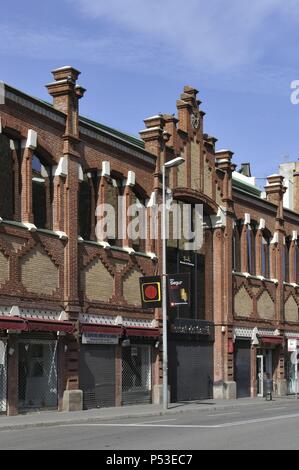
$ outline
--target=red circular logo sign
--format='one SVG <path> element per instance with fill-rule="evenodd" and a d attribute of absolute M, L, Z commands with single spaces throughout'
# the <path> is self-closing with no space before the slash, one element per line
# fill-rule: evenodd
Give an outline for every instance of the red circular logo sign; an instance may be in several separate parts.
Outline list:
<path fill-rule="evenodd" d="M 151 300 L 156 298 L 158 295 L 158 291 L 156 286 L 154 285 L 149 285 L 144 288 L 144 293 L 146 297 L 146 298 L 151 299 Z"/>

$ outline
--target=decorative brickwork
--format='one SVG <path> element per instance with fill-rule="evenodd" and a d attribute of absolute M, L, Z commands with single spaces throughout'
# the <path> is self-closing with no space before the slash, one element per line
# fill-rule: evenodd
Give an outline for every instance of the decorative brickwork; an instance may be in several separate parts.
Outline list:
<path fill-rule="evenodd" d="M 14 304 L 21 311 L 56 311 L 58 317 L 73 322 L 74 332 L 59 340 L 59 404 L 61 408 L 63 390 L 76 390 L 79 386 L 79 352 L 80 346 L 79 323 L 83 315 L 99 325 L 109 317 L 109 324 L 138 325 L 149 328 L 155 318 L 162 334 L 161 310 L 142 309 L 140 303 L 139 276 L 161 274 L 162 262 L 162 245 L 160 237 L 139 244 L 137 255 L 126 249 L 133 243 L 129 239 L 113 241 L 95 237 L 95 208 L 102 202 L 116 204 L 118 194 L 125 194 L 127 206 L 138 197 L 143 200 L 152 199 L 153 205 L 148 219 L 153 216 L 155 204 L 161 203 L 161 170 L 164 163 L 178 156 L 185 158 L 184 164 L 167 171 L 167 185 L 172 191 L 173 198 L 180 203 L 203 204 L 206 224 L 205 243 L 199 253 L 203 260 L 199 290 L 201 299 L 190 314 L 196 319 L 215 321 L 215 341 L 213 346 L 214 386 L 221 388 L 222 398 L 235 378 L 233 343 L 233 330 L 245 329 L 251 333 L 255 327 L 261 332 L 283 332 L 290 321 L 293 333 L 299 335 L 297 298 L 299 294 L 298 215 L 284 209 L 282 204 L 284 189 L 282 177 L 274 175 L 268 178 L 267 199 L 261 198 L 259 189 L 239 178 L 236 185 L 232 151 L 215 151 L 216 138 L 204 134 L 204 118 L 195 88 L 186 85 L 177 103 L 177 116 L 160 114 L 146 119 L 140 140 L 79 117 L 79 99 L 83 97 L 84 89 L 76 83 L 80 72 L 70 66 L 53 71 L 54 79 L 47 87 L 53 98 L 53 107 L 6 86 L 6 104 L 1 105 L 0 174 L 0 240 L 0 269 L 1 303 L 7 315 Z M 53 188 L 42 173 L 47 189 L 46 225 L 34 227 L 34 209 L 38 203 L 32 190 L 32 160 L 35 154 L 52 172 Z M 12 415 L 18 411 L 18 356 L 9 356 L 8 409 Z M 162 385 L 162 341 L 154 353 L 154 386 Z M 282 380 L 285 373 L 282 347 L 273 363 L 276 376 Z M 117 351 L 117 404 L 121 404 L 121 352 L 120 347 Z M 251 393 L 256 393 L 255 349 L 251 350 Z M 135 174 L 135 186 L 125 186 L 129 171 Z M 169 246 L 182 249 L 184 240 L 171 240 Z M 232 267 L 233 240 L 236 244 L 237 263 Z M 285 276 L 283 258 L 289 261 L 289 276 Z M 17 339 L 11 335 L 8 342 L 17 350 Z M 82 232 L 77 219 L 83 220 L 86 230 Z M 262 237 L 268 240 L 262 251 Z"/>
<path fill-rule="evenodd" d="M 260 317 L 260 318 L 267 319 L 269 320 L 274 318 L 275 314 L 275 305 L 272 299 L 267 291 L 264 291 L 260 297 L 257 302 L 257 312 Z"/>
<path fill-rule="evenodd" d="M 25 242 L 24 238 L 20 238 L 12 235 L 2 234 L 1 235 L 1 240 L 5 241 L 9 247 L 10 247 L 16 252 L 20 250 L 21 248 L 25 246 Z"/>
<path fill-rule="evenodd" d="M 85 292 L 86 297 L 91 300 L 104 301 L 108 301 L 114 293 L 114 282 L 113 278 L 99 259 L 94 259 L 84 270 L 81 274 L 81 288 L 83 292 Z"/>
<path fill-rule="evenodd" d="M 285 305 L 285 320 L 287 321 L 294 322 L 298 322 L 298 305 L 293 296 L 294 295 L 290 295 L 290 296 L 286 302 Z"/>
<path fill-rule="evenodd" d="M 213 184 L 212 171 L 212 167 L 211 169 L 209 165 L 205 160 L 204 165 L 204 193 L 211 198 L 213 198 Z"/>
<path fill-rule="evenodd" d="M 253 303 L 252 304 L 252 299 L 243 285 L 241 288 L 235 296 L 234 302 L 235 308 L 235 313 L 237 316 L 246 317 L 250 317 L 252 313 Z"/>
<path fill-rule="evenodd" d="M 1 252 L 0 253 L 0 283 L 2 283 L 6 281 L 8 279 L 9 275 L 9 262 L 7 257 Z"/>
<path fill-rule="evenodd" d="M 21 258 L 21 279 L 24 286 L 29 292 L 34 292 L 38 294 L 52 295 L 59 286 L 59 269 L 45 252 L 40 245 L 36 246 L 36 247 Z"/>
<path fill-rule="evenodd" d="M 193 189 L 200 190 L 200 163 L 199 165 L 200 159 L 200 149 L 199 145 L 195 142 L 191 140 L 191 186 Z"/>
<path fill-rule="evenodd" d="M 124 296 L 129 305 L 134 305 L 139 306 L 141 302 L 140 299 L 140 294 L 139 279 L 142 274 L 139 271 L 135 269 L 131 271 L 127 278 L 125 279 L 124 284 Z"/>

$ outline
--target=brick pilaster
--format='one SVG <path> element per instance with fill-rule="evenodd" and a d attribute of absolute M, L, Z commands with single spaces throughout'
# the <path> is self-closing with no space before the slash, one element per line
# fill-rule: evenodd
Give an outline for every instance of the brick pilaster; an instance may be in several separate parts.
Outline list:
<path fill-rule="evenodd" d="M 21 173 L 21 221 L 24 223 L 33 223 L 32 195 L 32 159 L 34 150 L 27 147 L 22 148 Z"/>
<path fill-rule="evenodd" d="M 225 367 L 224 356 L 224 336 L 222 332 L 222 327 L 224 320 L 224 307 L 223 303 L 224 283 L 223 268 L 224 258 L 223 254 L 224 240 L 224 232 L 223 228 L 215 228 L 213 235 L 213 244 L 214 260 L 213 273 L 214 282 L 217 287 L 214 291 L 214 312 L 215 332 L 214 355 L 214 384 L 221 384 L 224 380 L 224 371 Z"/>
<path fill-rule="evenodd" d="M 8 371 L 7 376 L 7 415 L 13 416 L 18 414 L 18 402 L 19 398 L 18 383 L 18 364 L 19 360 L 18 349 L 18 343 L 16 335 L 10 335 L 9 342 L 7 346 L 7 352 L 8 350 L 7 359 L 7 367 Z"/>
<path fill-rule="evenodd" d="M 54 176 L 53 183 L 53 190 L 54 194 L 53 199 L 53 231 L 63 231 L 64 229 L 63 223 L 64 217 L 64 189 L 65 179 L 61 176 Z"/>
<path fill-rule="evenodd" d="M 275 252 L 273 246 L 272 251 L 272 270 L 275 263 L 275 277 L 278 281 L 276 292 L 276 320 L 279 322 L 284 320 L 284 287 L 283 283 L 284 277 L 282 259 L 283 261 L 284 242 L 285 232 L 284 225 L 283 196 L 286 189 L 283 184 L 283 176 L 274 174 L 267 178 L 267 184 L 265 187 L 267 198 L 267 200 L 271 202 L 277 206 L 275 222 Z"/>

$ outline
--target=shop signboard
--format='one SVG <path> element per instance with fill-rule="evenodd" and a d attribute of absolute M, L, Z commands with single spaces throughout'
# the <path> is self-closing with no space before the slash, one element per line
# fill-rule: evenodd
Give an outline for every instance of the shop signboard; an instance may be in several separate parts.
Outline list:
<path fill-rule="evenodd" d="M 140 284 L 141 299 L 143 308 L 158 308 L 162 306 L 162 298 L 161 277 L 159 276 L 148 276 L 139 278 Z"/>
<path fill-rule="evenodd" d="M 119 335 L 108 334 L 96 333 L 83 333 L 82 336 L 82 344 L 118 344 L 119 340 Z"/>
<path fill-rule="evenodd" d="M 297 339 L 288 339 L 288 352 L 293 352 L 297 351 Z"/>
<path fill-rule="evenodd" d="M 177 274 L 169 274 L 167 277 L 168 290 L 169 302 L 170 307 L 184 306 L 188 306 L 190 303 L 190 273 L 181 273 Z"/>

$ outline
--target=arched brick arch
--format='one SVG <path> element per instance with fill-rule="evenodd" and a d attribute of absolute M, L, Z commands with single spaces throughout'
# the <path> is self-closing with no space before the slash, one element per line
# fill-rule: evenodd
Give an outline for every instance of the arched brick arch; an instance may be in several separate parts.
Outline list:
<path fill-rule="evenodd" d="M 36 152 L 44 158 L 49 164 L 53 164 L 58 163 L 58 158 L 53 151 L 53 148 L 50 146 L 39 132 L 39 130 L 30 125 L 23 122 L 18 122 L 12 117 L 7 115 L 3 116 L 1 114 L 1 118 L 3 131 L 8 137 L 12 139 L 23 140 L 27 140 L 28 130 L 32 129 L 36 131 L 38 135 Z"/>
<path fill-rule="evenodd" d="M 204 204 L 204 210 L 210 215 L 216 215 L 218 211 L 218 206 L 215 201 L 200 191 L 189 188 L 184 188 L 180 187 L 173 190 L 173 197 L 174 199 L 196 204 Z"/>

